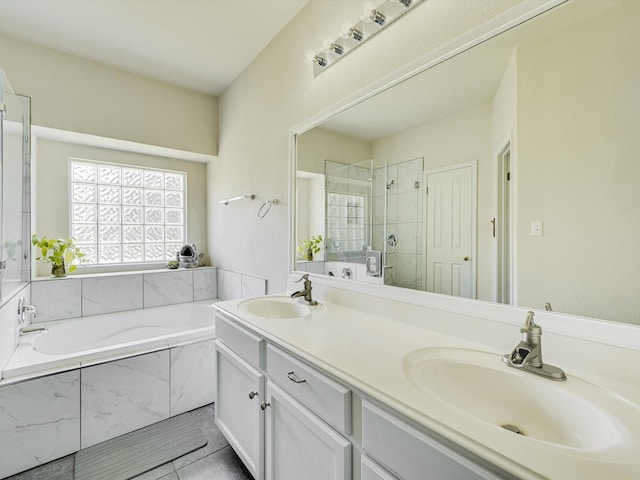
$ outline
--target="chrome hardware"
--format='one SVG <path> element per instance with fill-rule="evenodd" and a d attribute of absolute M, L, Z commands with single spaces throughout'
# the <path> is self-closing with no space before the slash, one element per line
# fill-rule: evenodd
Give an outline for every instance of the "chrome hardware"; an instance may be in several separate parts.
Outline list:
<path fill-rule="evenodd" d="M 267 407 L 271 406 L 272 405 L 268 402 L 263 401 L 260 405 L 261 410 L 265 411 Z"/>
<path fill-rule="evenodd" d="M 516 368 L 548 378 L 553 380 L 560 381 L 566 380 L 566 375 L 560 368 L 550 365 L 544 364 L 542 360 L 542 351 L 541 340 L 542 328 L 534 323 L 534 312 L 529 311 L 525 321 L 520 330 L 522 334 L 522 339 L 510 354 L 505 354 L 502 359 L 503 363 L 511 367 Z"/>
<path fill-rule="evenodd" d="M 386 245 L 390 247 L 392 247 L 390 251 L 385 247 L 385 253 L 387 253 L 391 254 L 395 253 L 395 248 L 398 243 L 398 236 L 395 234 L 389 234 L 387 237 L 386 241 Z"/>
<path fill-rule="evenodd" d="M 38 325 L 40 326 L 35 326 L 21 327 L 19 331 L 20 336 L 28 334 L 37 333 L 48 333 L 48 329 L 46 325 Z"/>
<path fill-rule="evenodd" d="M 288 379 L 298 384 L 303 383 L 307 382 L 306 381 L 305 379 L 299 380 L 301 379 L 298 379 L 293 371 L 292 371 L 287 374 Z"/>
<path fill-rule="evenodd" d="M 304 274 L 296 283 L 304 280 L 303 290 L 295 292 L 291 294 L 291 298 L 295 298 L 300 297 L 300 303 L 312 306 L 318 305 L 318 302 L 312 299 L 312 295 L 311 293 L 312 289 L 311 282 L 309 279 L 309 274 Z"/>
<path fill-rule="evenodd" d="M 21 325 L 26 322 L 26 315 L 32 315 L 34 321 L 38 316 L 36 307 L 31 305 L 27 305 L 24 296 L 19 301 L 18 306 L 19 324 Z"/>
<path fill-rule="evenodd" d="M 249 395 L 249 399 L 253 399 L 254 397 L 259 396 L 258 392 L 250 391 L 248 395 Z"/>
<path fill-rule="evenodd" d="M 352 275 L 352 271 L 350 267 L 344 267 L 341 274 L 343 279 L 351 279 Z"/>
<path fill-rule="evenodd" d="M 551 305 L 550 302 L 546 302 L 545 301 L 544 306 L 545 311 L 552 312 L 553 310 Z"/>

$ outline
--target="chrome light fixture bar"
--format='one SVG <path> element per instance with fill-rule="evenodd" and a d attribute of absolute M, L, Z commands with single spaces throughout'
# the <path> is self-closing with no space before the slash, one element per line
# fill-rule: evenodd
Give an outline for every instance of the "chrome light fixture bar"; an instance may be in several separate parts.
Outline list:
<path fill-rule="evenodd" d="M 321 73 L 361 45 L 367 40 L 388 26 L 421 3 L 427 0 L 386 0 L 379 6 L 369 11 L 355 24 L 345 29 L 338 39 L 327 43 L 322 50 L 314 54 L 310 54 L 314 77 Z"/>

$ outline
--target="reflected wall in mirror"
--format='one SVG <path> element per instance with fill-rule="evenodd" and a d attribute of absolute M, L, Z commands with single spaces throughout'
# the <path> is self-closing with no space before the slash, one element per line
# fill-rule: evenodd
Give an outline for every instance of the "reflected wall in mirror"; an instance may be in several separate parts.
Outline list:
<path fill-rule="evenodd" d="M 386 274 L 378 283 L 444 293 L 541 309 L 548 301 L 555 311 L 640 325 L 640 297 L 636 291 L 640 254 L 634 249 L 640 238 L 640 91 L 640 58 L 631 52 L 640 51 L 640 1 L 596 1 L 567 2 L 342 111 L 317 126 L 295 136 L 298 189 L 297 226 L 316 215 L 312 234 L 323 234 L 327 240 L 325 256 L 312 264 L 296 264 L 297 269 L 340 276 L 326 265 L 334 261 L 362 270 L 367 248 L 381 251 Z M 328 202 L 332 184 L 327 165 L 336 165 L 346 171 L 365 162 L 371 176 L 361 179 L 370 190 L 364 201 L 365 236 L 351 239 L 349 232 L 333 231 L 336 221 Z M 420 161 L 413 189 L 400 190 L 399 168 L 416 158 Z M 302 199 L 303 179 L 315 176 L 319 181 Z M 401 203 L 400 195 L 412 193 L 411 207 Z M 414 270 L 403 270 L 411 253 Z M 396 234 L 394 247 L 385 241 L 392 232 Z M 346 235 L 346 253 L 339 235 Z M 340 249 L 331 241 L 337 234 Z M 373 188 L 380 182 L 386 192 Z M 397 199 L 388 195 L 396 188 Z M 356 280 L 372 281 L 353 274 Z"/>

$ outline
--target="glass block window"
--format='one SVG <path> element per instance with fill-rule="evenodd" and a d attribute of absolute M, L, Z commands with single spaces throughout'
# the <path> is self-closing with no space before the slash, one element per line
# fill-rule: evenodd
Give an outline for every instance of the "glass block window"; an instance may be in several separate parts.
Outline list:
<path fill-rule="evenodd" d="M 88 265 L 125 264 L 151 262 L 163 262 L 175 258 L 177 252 L 186 241 L 186 173 L 98 162 L 70 158 L 70 234 L 86 255 L 83 264 Z"/>
<path fill-rule="evenodd" d="M 328 192 L 326 199 L 327 200 L 326 207 L 326 232 L 327 250 L 331 253 L 342 251 L 361 251 L 366 244 L 365 229 L 365 218 L 366 196 L 333 192 Z"/>

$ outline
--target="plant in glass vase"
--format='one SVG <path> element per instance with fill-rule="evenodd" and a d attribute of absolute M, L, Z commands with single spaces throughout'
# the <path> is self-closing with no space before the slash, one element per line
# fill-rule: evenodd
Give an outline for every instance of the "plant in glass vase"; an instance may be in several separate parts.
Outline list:
<path fill-rule="evenodd" d="M 35 233 L 32 237 L 32 244 L 40 250 L 40 255 L 35 259 L 52 264 L 52 276 L 56 278 L 61 278 L 66 276 L 66 269 L 65 264 L 68 265 L 69 274 L 76 270 L 77 264 L 85 255 L 75 244 L 72 238 L 63 239 L 59 238 L 55 239 L 44 236 L 40 238 Z"/>
<path fill-rule="evenodd" d="M 313 255 L 319 253 L 321 249 L 321 244 L 323 240 L 322 235 L 312 236 L 311 240 L 304 236 L 302 243 L 298 247 L 298 252 L 301 259 L 309 261 L 313 261 Z"/>

